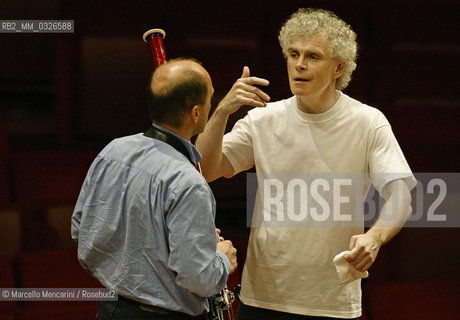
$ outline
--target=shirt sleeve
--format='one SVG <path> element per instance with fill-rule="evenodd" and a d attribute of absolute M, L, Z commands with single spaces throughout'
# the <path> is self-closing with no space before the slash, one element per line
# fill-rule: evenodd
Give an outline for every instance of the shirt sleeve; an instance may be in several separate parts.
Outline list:
<path fill-rule="evenodd" d="M 234 170 L 234 175 L 242 171 L 252 168 L 254 165 L 253 136 L 251 128 L 251 123 L 250 118 L 248 115 L 236 123 L 231 132 L 227 133 L 224 137 L 222 147 L 223 153 L 228 159 Z"/>
<path fill-rule="evenodd" d="M 390 125 L 384 115 L 380 113 L 377 118 L 371 137 L 371 141 L 369 153 L 369 169 L 371 181 L 379 193 L 381 193 L 385 185 L 391 181 L 399 179 L 403 179 L 411 191 L 417 183 L 398 143 L 393 133 Z"/>
<path fill-rule="evenodd" d="M 218 238 L 216 234 L 213 211 L 214 201 L 210 189 L 203 185 L 199 184 L 186 188 L 178 194 L 175 201 L 168 210 L 166 219 L 170 252 L 167 266 L 176 274 L 176 283 L 180 286 L 203 297 L 208 297 L 216 294 L 224 288 L 228 277 L 230 264 L 227 257 L 221 252 L 216 250 Z"/>
<path fill-rule="evenodd" d="M 83 208 L 85 203 L 89 186 L 89 181 L 94 163 L 93 163 L 90 168 L 81 188 L 71 220 L 71 235 L 72 239 L 78 242 L 79 238 L 80 228 Z"/>
<path fill-rule="evenodd" d="M 71 236 L 73 240 L 78 242 L 82 215 L 82 211 L 83 193 L 83 189 L 82 189 L 73 213 L 71 221 Z"/>

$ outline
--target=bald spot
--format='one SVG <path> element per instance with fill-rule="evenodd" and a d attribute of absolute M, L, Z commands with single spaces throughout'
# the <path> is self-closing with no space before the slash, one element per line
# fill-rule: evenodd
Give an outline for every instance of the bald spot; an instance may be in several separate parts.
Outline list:
<path fill-rule="evenodd" d="M 203 77 L 208 84 L 211 83 L 211 79 L 207 71 L 199 64 L 193 61 L 187 60 L 181 60 L 166 63 L 158 67 L 154 72 L 150 86 L 153 92 L 157 95 L 164 95 L 178 84 L 184 79 L 184 75 L 189 74 L 192 72 L 196 73 Z"/>

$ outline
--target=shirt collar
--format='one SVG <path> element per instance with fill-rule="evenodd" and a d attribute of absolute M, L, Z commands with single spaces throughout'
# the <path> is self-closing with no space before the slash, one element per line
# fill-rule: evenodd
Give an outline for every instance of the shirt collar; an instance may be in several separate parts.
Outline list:
<path fill-rule="evenodd" d="M 152 123 L 152 126 L 161 131 L 166 132 L 172 135 L 177 138 L 177 139 L 183 143 L 190 155 L 193 163 L 196 166 L 201 159 L 202 157 L 200 153 L 196 147 L 189 141 L 188 141 L 177 134 L 155 123 Z"/>

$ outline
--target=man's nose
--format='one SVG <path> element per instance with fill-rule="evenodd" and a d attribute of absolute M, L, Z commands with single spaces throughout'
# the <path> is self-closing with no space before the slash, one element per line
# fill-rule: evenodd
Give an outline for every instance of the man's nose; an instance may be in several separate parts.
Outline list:
<path fill-rule="evenodd" d="M 296 64 L 296 66 L 295 66 L 297 71 L 303 71 L 307 69 L 307 67 L 303 60 L 304 59 L 299 59 Z"/>

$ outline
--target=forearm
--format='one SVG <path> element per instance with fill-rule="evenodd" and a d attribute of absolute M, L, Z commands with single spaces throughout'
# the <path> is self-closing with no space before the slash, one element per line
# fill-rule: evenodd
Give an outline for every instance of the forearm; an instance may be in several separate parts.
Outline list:
<path fill-rule="evenodd" d="M 385 244 L 391 240 L 402 228 L 397 226 L 391 227 L 390 226 L 384 227 L 378 227 L 375 225 L 369 229 L 366 233 L 369 236 L 374 239 L 375 242 L 377 243 L 379 247 Z"/>
<path fill-rule="evenodd" d="M 224 254 L 216 254 L 209 265 L 201 269 L 196 269 L 195 261 L 185 264 L 182 269 L 177 270 L 176 281 L 179 286 L 197 294 L 202 297 L 209 297 L 214 295 L 223 289 L 226 284 L 228 278 L 229 272 L 224 261 Z"/>
<path fill-rule="evenodd" d="M 199 135 L 196 143 L 199 150 L 203 157 L 201 161 L 202 172 L 207 181 L 212 181 L 223 176 L 230 177 L 234 171 L 232 166 L 225 157 L 222 152 L 222 142 L 229 115 L 235 112 L 243 105 L 254 107 L 265 107 L 270 98 L 267 94 L 260 90 L 257 86 L 266 86 L 269 84 L 268 80 L 255 77 L 250 77 L 250 72 L 248 67 L 244 67 L 242 75 L 234 84 L 229 92 L 219 104 L 207 125 L 203 133 Z"/>
<path fill-rule="evenodd" d="M 216 249 L 216 237 L 210 232 L 204 232 L 200 234 L 191 230 L 184 232 L 183 228 L 170 235 L 170 250 L 168 262 L 168 267 L 176 273 L 176 282 L 179 286 L 197 294 L 203 297 L 208 297 L 217 294 L 225 286 L 231 267 L 228 257 L 222 252 Z M 207 228 L 203 225 L 201 229 L 205 230 Z"/>
<path fill-rule="evenodd" d="M 356 235 L 351 238 L 349 246 L 350 253 L 344 258 L 358 270 L 364 272 L 373 264 L 382 245 L 391 240 L 401 229 L 412 212 L 410 191 L 403 180 L 396 180 L 386 185 L 383 196 L 386 200 L 378 219 L 374 225 L 364 234 Z"/>
<path fill-rule="evenodd" d="M 222 142 L 229 115 L 224 111 L 218 108 L 217 108 L 207 125 L 204 131 L 197 137 L 196 145 L 203 157 L 200 162 L 203 176 L 205 177 L 207 181 L 212 181 L 220 177 L 224 174 L 221 169 L 223 164 Z"/>
<path fill-rule="evenodd" d="M 367 233 L 382 244 L 384 244 L 391 240 L 402 228 L 412 212 L 410 191 L 403 180 L 392 181 L 386 188 L 385 193 L 386 200 L 383 206 L 378 219 L 373 226 L 369 229 Z"/>

